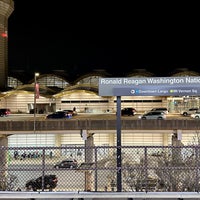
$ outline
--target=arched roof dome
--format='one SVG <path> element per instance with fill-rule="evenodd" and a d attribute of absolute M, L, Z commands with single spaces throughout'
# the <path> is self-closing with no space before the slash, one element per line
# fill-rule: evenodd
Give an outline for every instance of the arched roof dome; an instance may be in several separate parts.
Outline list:
<path fill-rule="evenodd" d="M 77 84 L 88 83 L 95 83 L 98 78 L 101 77 L 108 77 L 111 75 L 104 70 L 95 70 L 90 73 L 87 73 L 81 76 L 77 79 L 74 81 L 73 85 Z"/>
<path fill-rule="evenodd" d="M 171 76 L 199 76 L 199 73 L 194 71 L 192 71 L 187 68 L 178 68 L 173 71 Z"/>
<path fill-rule="evenodd" d="M 156 76 L 154 74 L 150 72 L 145 69 L 134 69 L 131 73 L 127 74 L 127 77 L 149 77 Z"/>

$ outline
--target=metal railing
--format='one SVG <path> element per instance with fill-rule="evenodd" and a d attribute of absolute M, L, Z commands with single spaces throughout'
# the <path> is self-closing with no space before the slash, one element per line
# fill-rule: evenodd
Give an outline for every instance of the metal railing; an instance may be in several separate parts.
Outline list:
<path fill-rule="evenodd" d="M 41 187 L 37 191 L 45 192 L 50 190 L 58 192 L 101 192 L 108 193 L 117 191 L 117 173 L 119 173 L 116 162 L 117 152 L 117 148 L 121 148 L 121 157 L 122 163 L 120 171 L 122 179 L 121 181 L 122 187 L 122 192 L 185 192 L 199 192 L 200 188 L 200 146 L 167 147 L 161 146 L 124 146 L 118 147 L 114 146 L 76 147 L 64 146 L 66 147 L 1 147 L 0 156 L 0 191 L 4 191 L 14 192 L 18 191 L 23 192 L 32 192 L 33 188 L 25 186 L 31 179 L 35 180 L 36 178 L 41 177 Z M 55 168 L 56 163 L 69 158 L 77 160 L 78 166 L 74 168 L 73 167 L 65 168 Z M 56 175 L 58 181 L 55 187 L 46 187 L 49 183 L 45 183 L 45 175 Z"/>
<path fill-rule="evenodd" d="M 165 199 L 169 200 L 170 199 L 175 200 L 173 199 L 180 200 L 187 199 L 191 200 L 192 199 L 196 200 L 200 198 L 200 194 L 196 192 L 8 192 L 2 191 L 4 192 L 0 192 L 0 199 L 4 199 L 2 200 L 9 199 L 21 199 L 19 200 L 26 199 L 34 200 L 41 199 L 50 199 L 55 200 L 59 199 L 72 200 L 93 200 L 91 199 L 98 200 L 96 199 L 103 200 L 111 199 L 130 200 L 134 200 L 138 199 L 139 200 L 156 199 L 160 200 L 161 199 Z"/>

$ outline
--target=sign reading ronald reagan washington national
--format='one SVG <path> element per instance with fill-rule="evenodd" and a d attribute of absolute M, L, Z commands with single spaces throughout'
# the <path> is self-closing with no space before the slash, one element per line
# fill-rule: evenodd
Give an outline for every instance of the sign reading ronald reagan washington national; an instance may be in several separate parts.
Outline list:
<path fill-rule="evenodd" d="M 157 77 L 123 78 L 100 78 L 99 81 L 99 96 L 199 96 L 200 94 L 200 77 L 192 76 L 188 76 L 184 77 Z"/>

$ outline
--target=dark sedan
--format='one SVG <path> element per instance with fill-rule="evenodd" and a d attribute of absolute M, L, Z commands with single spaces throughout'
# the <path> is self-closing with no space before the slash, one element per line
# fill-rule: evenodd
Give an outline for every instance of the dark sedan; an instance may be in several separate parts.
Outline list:
<path fill-rule="evenodd" d="M 45 189 L 49 189 L 47 190 L 52 191 L 57 185 L 58 180 L 56 176 L 57 175 L 46 175 L 43 177 L 41 176 L 35 179 L 32 179 L 28 181 L 27 182 L 25 186 L 27 190 L 31 190 L 35 191 Z M 43 185 L 43 181 L 44 181 L 44 185 Z M 43 189 L 42 186 L 44 187 Z"/>
<path fill-rule="evenodd" d="M 123 116 L 127 115 L 130 116 L 134 116 L 136 113 L 136 109 L 131 107 L 126 107 L 128 108 L 123 108 L 121 111 L 121 115 Z"/>
<path fill-rule="evenodd" d="M 65 111 L 57 111 L 59 112 L 55 112 L 46 116 L 46 119 L 56 119 L 69 118 L 68 112 L 67 114 Z"/>
<path fill-rule="evenodd" d="M 73 159 L 64 159 L 66 160 L 62 160 L 62 161 L 55 164 L 54 167 L 55 168 L 57 169 L 62 168 L 71 168 L 69 169 L 77 168 L 78 165 L 77 160 Z"/>

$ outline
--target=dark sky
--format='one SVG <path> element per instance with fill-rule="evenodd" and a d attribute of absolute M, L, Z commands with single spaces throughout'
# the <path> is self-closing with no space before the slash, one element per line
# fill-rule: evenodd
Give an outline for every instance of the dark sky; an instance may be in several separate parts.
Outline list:
<path fill-rule="evenodd" d="M 9 18 L 9 69 L 22 69 L 26 71 L 38 71 L 44 73 L 48 73 L 52 70 L 65 70 L 72 75 L 90 72 L 95 69 L 105 69 L 112 74 L 121 76 L 129 72 L 134 69 L 142 68 L 161 76 L 166 76 L 176 68 L 186 68 L 200 72 L 199 34 L 198 27 L 195 21 L 198 14 L 193 13 L 188 15 L 185 9 L 178 9 L 170 5 L 155 5 L 144 3 L 137 5 L 130 1 L 130 4 L 123 2 L 108 4 L 107 1 L 74 1 L 56 0 L 58 1 L 44 0 L 15 0 L 15 10 Z"/>

